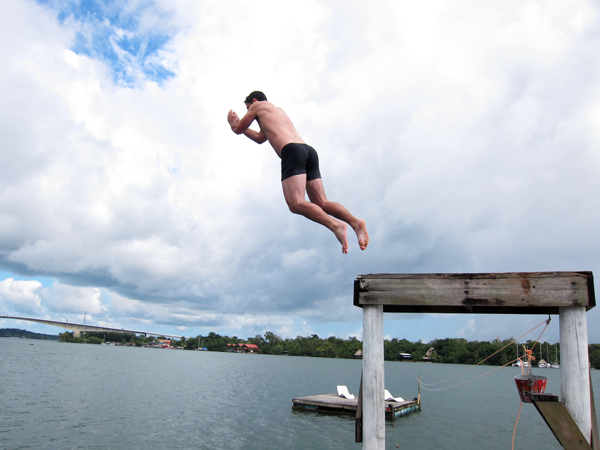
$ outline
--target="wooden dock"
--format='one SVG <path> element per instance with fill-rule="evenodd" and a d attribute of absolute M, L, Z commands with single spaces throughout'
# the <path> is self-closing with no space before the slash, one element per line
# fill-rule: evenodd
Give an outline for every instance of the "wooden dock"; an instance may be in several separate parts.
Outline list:
<path fill-rule="evenodd" d="M 562 370 L 561 393 L 566 410 L 574 421 L 587 442 L 592 442 L 593 401 L 589 372 L 588 337 L 586 311 L 596 305 L 592 272 L 533 272 L 461 274 L 381 274 L 359 275 L 355 281 L 354 305 L 363 308 L 363 378 L 365 382 L 362 389 L 362 422 L 356 421 L 355 441 L 363 443 L 363 450 L 385 450 L 385 419 L 383 413 L 383 400 L 381 393 L 384 389 L 384 312 L 401 313 L 534 314 L 559 314 L 560 324 L 561 364 L 570 370 Z M 557 407 L 541 406 L 549 410 L 558 417 Z M 554 423 L 555 419 L 547 410 L 547 421 Z"/>
<path fill-rule="evenodd" d="M 336 394 L 324 394 L 322 395 L 317 395 L 301 397 L 292 399 L 293 403 L 292 409 L 300 411 L 308 411 L 332 414 L 341 414 L 356 415 L 358 399 L 348 399 L 341 397 Z M 385 418 L 388 420 L 394 420 L 399 417 L 421 409 L 420 401 L 416 397 L 415 399 L 401 402 L 389 401 L 385 401 Z"/>

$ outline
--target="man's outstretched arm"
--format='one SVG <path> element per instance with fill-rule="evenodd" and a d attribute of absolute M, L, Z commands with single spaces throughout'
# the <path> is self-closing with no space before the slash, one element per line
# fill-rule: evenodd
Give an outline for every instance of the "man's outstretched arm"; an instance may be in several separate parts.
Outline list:
<path fill-rule="evenodd" d="M 236 112 L 230 110 L 227 117 L 229 123 L 233 132 L 237 134 L 243 134 L 250 139 L 259 144 L 261 144 L 267 141 L 266 135 L 262 131 L 256 131 L 249 128 L 250 124 L 253 122 L 256 117 L 255 114 L 251 113 L 250 111 L 240 120 Z"/>
<path fill-rule="evenodd" d="M 265 134 L 261 131 L 256 131 L 249 128 L 243 132 L 244 135 L 255 142 L 259 144 L 261 144 L 267 141 L 267 138 Z"/>

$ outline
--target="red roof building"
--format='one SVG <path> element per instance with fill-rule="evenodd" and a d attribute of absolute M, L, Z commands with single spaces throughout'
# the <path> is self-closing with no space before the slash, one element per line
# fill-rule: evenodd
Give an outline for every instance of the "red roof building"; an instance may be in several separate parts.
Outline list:
<path fill-rule="evenodd" d="M 260 353 L 260 350 L 258 346 L 254 344 L 242 344 L 242 347 L 245 349 L 246 353 Z"/>
<path fill-rule="evenodd" d="M 260 350 L 258 346 L 254 344 L 236 343 L 238 344 L 227 344 L 228 349 L 227 351 L 229 352 L 246 353 L 260 353 Z"/>

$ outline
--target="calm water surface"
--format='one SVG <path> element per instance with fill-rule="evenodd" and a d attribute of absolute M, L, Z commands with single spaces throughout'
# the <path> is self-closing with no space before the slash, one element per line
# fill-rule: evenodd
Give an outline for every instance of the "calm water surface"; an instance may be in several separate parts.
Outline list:
<path fill-rule="evenodd" d="M 356 395 L 360 381 L 361 361 L 186 351 L 57 343 L 48 341 L 0 338 L 0 448 L 21 449 L 360 449 L 363 445 L 354 443 L 354 419 L 347 416 L 331 416 L 291 411 L 292 397 L 335 392 L 337 384 L 344 384 Z M 438 391 L 422 391 L 422 411 L 386 424 L 386 447 L 406 449 L 510 449 L 513 431 L 519 408 L 519 400 L 513 378 L 521 369 L 502 368 L 489 375 L 453 389 Z M 393 395 L 412 398 L 417 396 L 417 374 L 426 383 L 435 383 L 465 370 L 468 366 L 386 362 L 386 387 Z M 524 403 L 517 430 L 515 448 L 562 449 L 533 406 Z M 548 376 L 548 392 L 560 394 L 560 369 L 538 369 L 536 373 Z M 477 367 L 448 384 L 462 382 L 487 372 L 493 368 Z M 593 370 L 594 391 L 600 393 L 600 376 Z"/>

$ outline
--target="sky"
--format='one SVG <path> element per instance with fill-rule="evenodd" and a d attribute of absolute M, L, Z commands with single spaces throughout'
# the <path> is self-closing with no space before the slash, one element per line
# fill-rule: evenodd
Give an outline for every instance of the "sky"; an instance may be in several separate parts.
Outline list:
<path fill-rule="evenodd" d="M 362 311 L 353 305 L 353 282 L 359 274 L 573 271 L 600 271 L 600 187 L 600 5 L 590 0 L 427 1 L 263 1 L 185 0 L 177 1 L 12 0 L 0 3 L 0 265 L 0 315 L 43 318 L 96 325 L 191 336 L 212 332 L 245 338 L 270 331 L 281 336 L 362 337 Z M 326 195 L 367 221 L 370 245 L 363 253 L 352 235 L 348 256 L 328 229 L 289 212 L 282 195 L 279 159 L 267 142 L 260 146 L 232 132 L 225 118 L 231 108 L 243 115 L 245 96 L 258 89 L 290 116 L 302 138 L 318 150 Z M 427 342 L 436 339 L 494 340 L 520 336 L 548 317 L 538 315 L 385 314 L 385 337 Z M 0 326 L 56 334 L 59 328 L 0 318 Z M 589 342 L 600 342 L 597 307 L 587 313 Z M 541 340 L 559 341 L 558 316 L 554 318 Z M 523 339 L 538 339 L 537 330 Z"/>

